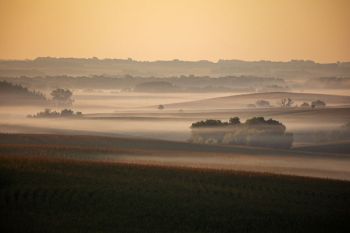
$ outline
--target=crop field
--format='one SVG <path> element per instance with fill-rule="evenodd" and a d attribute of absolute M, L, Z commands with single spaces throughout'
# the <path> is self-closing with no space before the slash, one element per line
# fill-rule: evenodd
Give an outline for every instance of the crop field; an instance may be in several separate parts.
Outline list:
<path fill-rule="evenodd" d="M 96 153 L 105 154 L 111 151 L 87 151 L 81 148 L 70 149 L 54 148 L 50 146 L 35 146 L 23 148 L 23 153 L 20 152 L 21 147 L 16 151 L 11 147 L 1 146 L 0 155 L 0 232 L 7 232 L 211 232 L 282 232 L 321 232 L 350 232 L 349 218 L 350 214 L 350 182 L 257 173 L 239 172 L 216 170 L 180 168 L 150 165 L 139 165 L 127 163 L 115 163 L 75 159 L 75 155 L 81 156 Z"/>

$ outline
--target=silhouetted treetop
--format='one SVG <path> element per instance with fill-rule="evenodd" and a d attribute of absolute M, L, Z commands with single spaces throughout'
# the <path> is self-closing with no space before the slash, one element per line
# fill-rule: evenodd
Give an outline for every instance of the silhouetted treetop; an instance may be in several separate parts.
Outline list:
<path fill-rule="evenodd" d="M 239 117 L 233 117 L 229 119 L 229 124 L 233 125 L 240 124 L 241 124 L 240 119 Z"/>
<path fill-rule="evenodd" d="M 223 122 L 220 120 L 208 119 L 206 120 L 197 122 L 193 123 L 192 123 L 191 127 L 193 128 L 208 127 L 219 127 L 228 125 L 228 123 L 227 122 Z"/>

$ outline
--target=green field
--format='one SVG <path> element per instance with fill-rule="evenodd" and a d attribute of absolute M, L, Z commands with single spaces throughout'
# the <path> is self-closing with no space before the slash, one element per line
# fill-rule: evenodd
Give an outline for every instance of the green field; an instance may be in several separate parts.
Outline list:
<path fill-rule="evenodd" d="M 18 145 L 17 151 L 5 146 L 0 147 L 0 194 L 1 232 L 192 232 L 343 232 L 350 232 L 350 182 L 253 173 L 198 169 L 165 167 L 77 160 L 74 156 L 95 153 L 106 153 L 106 151 L 89 151 L 79 148 L 54 148 L 50 146 L 24 147 L 22 154 Z"/>

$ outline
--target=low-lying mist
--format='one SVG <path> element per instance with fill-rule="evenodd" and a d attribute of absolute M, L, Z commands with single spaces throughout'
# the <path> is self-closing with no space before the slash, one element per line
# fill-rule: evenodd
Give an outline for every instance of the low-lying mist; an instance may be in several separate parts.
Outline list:
<path fill-rule="evenodd" d="M 350 139 L 348 134 L 341 133 L 343 125 L 347 123 L 349 118 L 346 109 L 323 111 L 300 110 L 296 111 L 275 108 L 255 109 L 229 109 L 225 110 L 205 109 L 185 110 L 174 108 L 167 109 L 166 104 L 198 100 L 226 95 L 222 93 L 209 93 L 180 94 L 172 93 L 168 94 L 162 93 L 113 93 L 109 91 L 91 92 L 78 92 L 74 93 L 74 103 L 70 108 L 75 111 L 81 111 L 84 116 L 80 118 L 57 118 L 50 119 L 42 118 L 38 119 L 26 118 L 27 115 L 36 113 L 44 110 L 42 106 L 9 106 L 0 108 L 0 132 L 21 133 L 90 134 L 100 135 L 140 137 L 180 141 L 189 141 L 191 134 L 190 125 L 196 121 L 208 119 L 226 119 L 237 116 L 244 120 L 256 116 L 263 116 L 267 119 L 272 118 L 281 122 L 286 126 L 287 132 L 294 133 L 294 145 L 299 145 Z M 159 109 L 158 105 L 165 105 L 165 109 Z M 51 110 L 62 110 L 56 107 Z"/>

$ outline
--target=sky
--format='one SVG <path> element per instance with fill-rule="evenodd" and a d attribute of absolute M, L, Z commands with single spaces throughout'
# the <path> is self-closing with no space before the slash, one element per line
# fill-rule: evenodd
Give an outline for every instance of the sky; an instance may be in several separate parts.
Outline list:
<path fill-rule="evenodd" d="M 346 0 L 147 0 L 0 0 L 0 59 L 31 59 L 44 56 L 63 57 L 132 58 L 136 60 L 169 60 L 173 59 L 190 60 L 208 60 L 215 61 L 219 59 L 261 60 L 287 61 L 293 59 L 313 60 L 322 63 L 342 61 L 350 61 L 350 1 Z"/>

